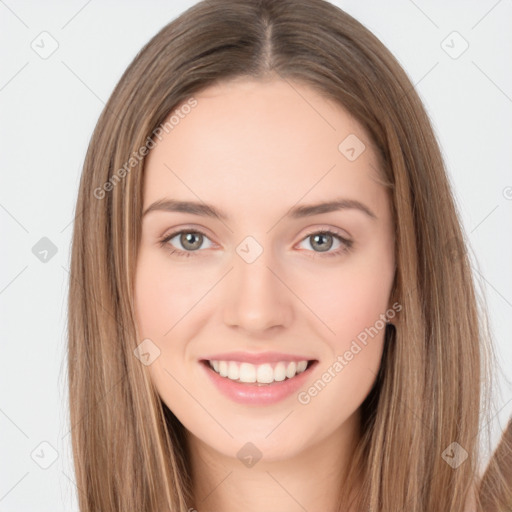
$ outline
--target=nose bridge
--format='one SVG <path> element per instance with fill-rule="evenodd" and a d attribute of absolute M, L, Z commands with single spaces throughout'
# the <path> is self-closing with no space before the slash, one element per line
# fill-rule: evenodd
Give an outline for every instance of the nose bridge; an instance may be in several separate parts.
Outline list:
<path fill-rule="evenodd" d="M 233 268 L 226 293 L 224 305 L 224 319 L 226 324 L 239 327 L 249 331 L 262 331 L 274 326 L 283 325 L 288 325 L 291 319 L 291 303 L 285 287 L 274 274 L 278 266 L 272 250 L 261 243 L 253 237 L 248 236 L 237 246 L 233 256 Z"/>

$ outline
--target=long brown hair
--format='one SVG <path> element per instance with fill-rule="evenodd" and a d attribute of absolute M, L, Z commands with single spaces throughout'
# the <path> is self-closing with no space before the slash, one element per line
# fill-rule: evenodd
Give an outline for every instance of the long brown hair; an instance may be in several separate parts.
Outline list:
<path fill-rule="evenodd" d="M 372 391 L 363 404 L 362 439 L 355 452 L 348 481 L 340 482 L 340 505 L 356 478 L 362 478 L 363 490 L 354 500 L 360 510 L 462 512 L 470 491 L 478 481 L 480 412 L 486 413 L 489 393 L 490 364 L 487 336 L 480 320 L 466 244 L 442 159 L 429 119 L 411 81 L 393 56 L 375 36 L 347 13 L 323 0 L 211 0 L 199 2 L 161 30 L 137 55 L 118 83 L 95 128 L 85 160 L 77 203 L 72 246 L 69 299 L 69 382 L 71 434 L 81 512 L 188 510 L 195 505 L 183 427 L 162 402 L 134 351 L 140 342 L 134 316 L 134 277 L 140 234 L 145 155 L 174 108 L 192 102 L 194 95 L 214 83 L 244 76 L 257 80 L 274 78 L 305 84 L 342 105 L 365 127 L 379 152 L 382 182 L 390 193 L 396 230 L 396 276 L 392 293 L 403 307 L 396 329 L 389 329 L 380 371 Z M 494 486 L 484 484 L 479 491 L 490 497 Z"/>

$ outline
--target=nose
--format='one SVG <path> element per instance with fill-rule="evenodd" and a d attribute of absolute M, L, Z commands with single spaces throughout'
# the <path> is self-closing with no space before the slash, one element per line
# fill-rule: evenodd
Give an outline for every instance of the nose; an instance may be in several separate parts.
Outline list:
<path fill-rule="evenodd" d="M 223 294 L 224 321 L 227 326 L 239 328 L 249 334 L 263 334 L 272 329 L 287 327 L 291 324 L 293 316 L 292 294 L 283 282 L 283 278 L 275 264 L 271 255 L 271 251 L 264 251 L 253 263 L 248 263 L 236 253 L 233 254 L 233 269 L 229 274 Z"/>

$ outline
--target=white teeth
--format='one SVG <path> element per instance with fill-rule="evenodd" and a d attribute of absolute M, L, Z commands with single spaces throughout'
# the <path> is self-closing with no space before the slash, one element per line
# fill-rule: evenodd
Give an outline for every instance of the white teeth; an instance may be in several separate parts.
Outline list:
<path fill-rule="evenodd" d="M 289 362 L 286 371 L 286 376 L 289 378 L 291 378 L 296 374 L 297 366 L 295 362 Z"/>
<path fill-rule="evenodd" d="M 274 372 L 270 364 L 264 364 L 257 367 L 256 380 L 260 383 L 270 383 L 274 381 Z"/>
<path fill-rule="evenodd" d="M 241 363 L 240 365 L 239 380 L 242 382 L 249 383 L 256 382 L 256 368 L 254 365 L 247 363 Z"/>
<path fill-rule="evenodd" d="M 299 362 L 279 362 L 276 364 L 267 363 L 256 365 L 244 362 L 242 363 L 234 361 L 215 361 L 209 361 L 210 367 L 220 375 L 234 381 L 246 383 L 254 383 L 269 384 L 277 380 L 277 382 L 292 378 L 296 375 L 306 370 L 308 361 L 304 360 Z"/>
<path fill-rule="evenodd" d="M 307 365 L 307 361 L 299 361 L 301 362 L 297 363 L 297 372 L 300 373 L 304 371 L 306 369 Z"/>
<path fill-rule="evenodd" d="M 223 377 L 227 377 L 228 373 L 228 363 L 225 361 L 220 361 L 219 364 L 219 371 L 218 369 L 219 374 Z"/>
<path fill-rule="evenodd" d="M 231 361 L 228 364 L 228 373 L 227 375 L 229 379 L 234 380 L 238 380 L 240 375 L 240 371 L 238 366 L 235 362 Z"/>
<path fill-rule="evenodd" d="M 285 380 L 286 376 L 286 368 L 284 363 L 280 362 L 279 362 L 274 369 L 274 380 L 277 381 L 281 381 Z"/>

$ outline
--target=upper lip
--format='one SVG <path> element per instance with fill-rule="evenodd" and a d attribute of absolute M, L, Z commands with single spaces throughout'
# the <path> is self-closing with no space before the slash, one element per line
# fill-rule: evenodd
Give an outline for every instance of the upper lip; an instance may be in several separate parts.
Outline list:
<path fill-rule="evenodd" d="M 291 361 L 299 362 L 300 361 L 309 361 L 314 359 L 310 357 L 300 355 L 288 354 L 276 352 L 262 352 L 258 353 L 240 352 L 231 352 L 227 353 L 216 354 L 203 358 L 203 360 L 210 361 L 232 361 L 245 362 L 255 364 L 259 364 L 268 362 Z"/>

